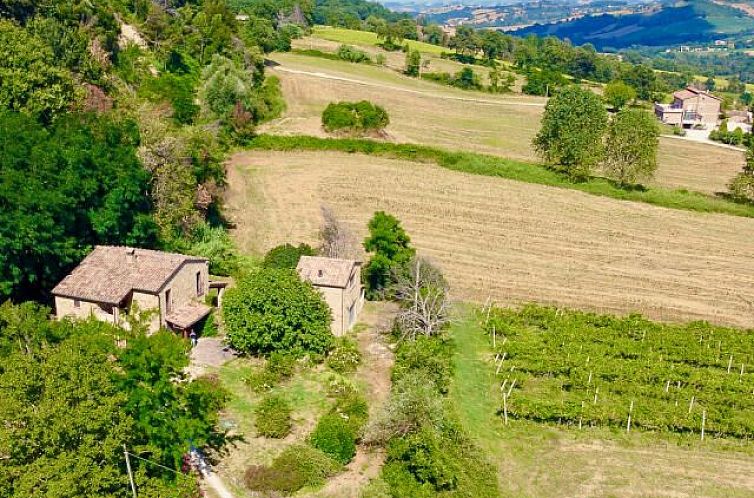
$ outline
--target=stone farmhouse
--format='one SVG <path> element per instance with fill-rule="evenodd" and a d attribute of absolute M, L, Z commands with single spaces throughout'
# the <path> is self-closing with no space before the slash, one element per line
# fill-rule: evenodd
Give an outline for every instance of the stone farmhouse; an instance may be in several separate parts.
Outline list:
<path fill-rule="evenodd" d="M 322 257 L 302 256 L 297 266 L 297 271 L 302 279 L 310 282 L 315 288 L 321 292 L 332 311 L 333 319 L 331 328 L 334 335 L 341 336 L 347 332 L 355 323 L 364 303 L 364 292 L 361 282 L 361 262 L 350 260 Z"/>
<path fill-rule="evenodd" d="M 702 90 L 690 86 L 685 89 L 674 93 L 672 104 L 663 104 L 655 103 L 655 115 L 664 123 L 685 128 L 701 127 L 705 128 L 718 126 L 722 99 Z"/>
<path fill-rule="evenodd" d="M 193 328 L 209 315 L 211 308 L 204 303 L 211 284 L 222 290 L 224 283 L 209 283 L 208 262 L 205 258 L 158 251 L 125 247 L 97 246 L 80 264 L 53 289 L 57 317 L 94 318 L 124 327 L 129 327 L 125 317 L 136 304 L 141 311 L 155 310 L 148 327 L 151 333 L 162 327 L 170 329 L 188 336 Z"/>

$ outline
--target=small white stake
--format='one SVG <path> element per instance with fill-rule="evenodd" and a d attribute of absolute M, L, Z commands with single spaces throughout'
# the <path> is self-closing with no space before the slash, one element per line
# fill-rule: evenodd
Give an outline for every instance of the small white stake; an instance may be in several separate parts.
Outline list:
<path fill-rule="evenodd" d="M 627 433 L 630 432 L 631 422 L 631 417 L 634 404 L 634 402 L 632 399 L 630 406 L 628 417 L 627 426 Z"/>

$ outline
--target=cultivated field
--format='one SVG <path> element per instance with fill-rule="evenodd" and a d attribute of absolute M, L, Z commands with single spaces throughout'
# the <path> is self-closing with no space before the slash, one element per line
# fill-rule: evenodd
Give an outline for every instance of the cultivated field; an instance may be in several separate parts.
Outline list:
<path fill-rule="evenodd" d="M 529 144 L 538 129 L 545 99 L 517 94 L 501 95 L 464 91 L 402 76 L 397 70 L 401 67 L 402 54 L 391 55 L 388 63 L 393 69 L 348 63 L 294 54 L 274 54 L 273 58 L 279 65 L 271 70 L 281 79 L 288 108 L 283 117 L 265 126 L 264 131 L 280 134 L 304 134 L 324 136 L 320 121 L 322 111 L 331 101 L 367 99 L 386 107 L 392 122 L 387 129 L 388 139 L 397 142 L 409 142 L 488 153 L 521 160 L 537 160 Z M 725 191 L 729 181 L 741 169 L 744 154 L 726 148 L 663 137 L 658 157 L 660 165 L 655 182 L 660 185 L 710 193 Z M 454 63 L 434 58 L 431 63 L 442 66 L 431 70 L 454 71 L 445 65 L 461 67 Z M 337 44 L 312 40 L 312 47 L 332 51 Z"/>
<path fill-rule="evenodd" d="M 706 215 L 593 196 L 574 191 L 454 172 L 411 162 L 337 153 L 290 153 L 246 152 L 237 154 L 229 164 L 228 212 L 238 225 L 235 235 L 242 250 L 258 253 L 282 242 L 316 242 L 322 204 L 328 204 L 352 229 L 359 240 L 364 236 L 366 223 L 374 211 L 383 209 L 400 217 L 421 253 L 440 263 L 450 280 L 455 298 L 482 301 L 490 297 L 500 303 L 541 302 L 609 312 L 639 311 L 650 317 L 663 320 L 705 319 L 718 323 L 743 326 L 754 326 L 754 241 L 750 235 L 754 229 L 753 219 L 721 215 Z"/>
<path fill-rule="evenodd" d="M 503 496 L 530 497 L 674 497 L 715 497 L 722 498 L 754 496 L 754 479 L 750 471 L 754 462 L 749 441 L 717 440 L 709 436 L 700 443 L 698 433 L 687 436 L 666 436 L 634 430 L 628 435 L 624 430 L 597 428 L 571 429 L 512 419 L 506 427 L 497 413 L 500 402 L 499 380 L 494 377 L 493 355 L 486 338 L 473 318 L 465 317 L 453 324 L 452 331 L 458 350 L 456 358 L 456 379 L 452 392 L 452 397 L 463 424 L 499 469 L 499 480 Z"/>

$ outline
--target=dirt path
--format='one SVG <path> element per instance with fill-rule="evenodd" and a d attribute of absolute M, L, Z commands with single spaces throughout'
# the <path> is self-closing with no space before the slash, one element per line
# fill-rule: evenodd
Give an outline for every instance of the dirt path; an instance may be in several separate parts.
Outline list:
<path fill-rule="evenodd" d="M 390 303 L 367 303 L 360 321 L 368 326 L 358 333 L 357 340 L 362 357 L 362 361 L 356 375 L 358 382 L 366 388 L 365 395 L 369 403 L 370 417 L 377 413 L 389 395 L 391 383 L 390 374 L 394 359 L 393 354 L 387 345 L 383 334 L 390 326 L 396 308 Z M 369 480 L 379 475 L 384 459 L 384 452 L 371 449 L 359 445 L 353 461 L 346 466 L 345 470 L 330 480 L 321 490 L 308 496 L 308 498 L 358 498 L 361 490 Z"/>

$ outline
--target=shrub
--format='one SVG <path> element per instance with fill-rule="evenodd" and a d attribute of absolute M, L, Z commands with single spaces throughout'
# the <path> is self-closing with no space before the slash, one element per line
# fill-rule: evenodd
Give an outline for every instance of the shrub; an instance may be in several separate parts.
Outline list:
<path fill-rule="evenodd" d="M 369 415 L 368 410 L 368 405 L 364 397 L 354 388 L 343 391 L 336 398 L 336 402 L 331 412 L 342 418 L 348 425 L 358 440 L 362 429 L 368 420 Z"/>
<path fill-rule="evenodd" d="M 226 276 L 233 274 L 238 268 L 239 258 L 234 245 L 227 231 L 222 227 L 213 227 L 206 223 L 200 223 L 193 232 L 191 246 L 186 250 L 191 254 L 204 257 L 209 259 L 209 270 L 211 274 Z"/>
<path fill-rule="evenodd" d="M 296 360 L 292 355 L 280 352 L 272 352 L 268 360 L 263 369 L 252 373 L 244 380 L 255 392 L 259 392 L 269 390 L 282 381 L 290 377 L 295 370 Z"/>
<path fill-rule="evenodd" d="M 312 256 L 316 255 L 316 251 L 312 247 L 307 244 L 301 243 L 297 247 L 287 243 L 275 247 L 269 250 L 265 256 L 263 264 L 267 268 L 290 269 L 296 268 L 301 256 Z"/>
<path fill-rule="evenodd" d="M 356 343 L 353 339 L 344 337 L 337 340 L 335 346 L 330 352 L 326 360 L 326 365 L 333 370 L 341 374 L 349 373 L 355 371 L 361 361 L 361 356 Z"/>
<path fill-rule="evenodd" d="M 392 439 L 388 447 L 387 461 L 401 462 L 408 474 L 421 485 L 430 484 L 434 492 L 450 491 L 457 487 L 460 470 L 457 463 L 453 458 L 452 453 L 448 451 L 448 445 L 436 430 L 426 427 L 406 437 Z"/>
<path fill-rule="evenodd" d="M 322 114 L 322 122 L 324 129 L 328 132 L 332 132 L 341 131 L 355 133 L 355 132 L 378 131 L 384 129 L 389 123 L 389 118 L 386 111 L 381 107 L 366 101 L 359 102 L 348 102 L 330 103 Z"/>
<path fill-rule="evenodd" d="M 433 384 L 432 380 L 427 378 L 426 374 L 410 372 L 394 383 L 390 396 L 383 409 L 375 419 L 370 421 L 365 433 L 365 440 L 371 443 L 384 443 L 396 436 L 406 435 L 425 426 L 440 427 L 445 416 L 443 409 L 443 400 Z"/>
<path fill-rule="evenodd" d="M 308 282 L 303 282 L 293 270 L 261 269 L 239 281 L 237 287 L 227 290 L 223 305 L 223 318 L 229 343 L 233 348 L 244 353 L 258 353 L 267 354 L 277 351 L 286 351 L 295 356 L 311 353 L 324 354 L 331 348 L 334 338 L 330 330 L 331 316 L 330 309 L 321 296 Z"/>
<path fill-rule="evenodd" d="M 368 54 L 361 50 L 349 45 L 341 45 L 337 52 L 337 56 L 341 59 L 349 62 L 356 63 L 370 63 L 371 60 Z"/>
<path fill-rule="evenodd" d="M 451 85 L 465 90 L 477 90 L 483 88 L 478 75 L 470 68 L 466 67 L 461 70 L 454 75 L 450 82 Z"/>
<path fill-rule="evenodd" d="M 275 387 L 275 385 L 281 380 L 277 376 L 265 368 L 258 371 L 253 372 L 243 380 L 254 392 L 262 392 L 267 391 Z"/>
<path fill-rule="evenodd" d="M 199 335 L 202 337 L 216 337 L 218 334 L 218 328 L 215 313 L 213 310 L 203 321 L 201 324 L 201 330 Z"/>
<path fill-rule="evenodd" d="M 277 351 L 270 354 L 266 367 L 265 368 L 280 379 L 287 379 L 294 373 L 296 362 L 296 358 L 289 354 Z"/>
<path fill-rule="evenodd" d="M 336 414 L 328 414 L 321 418 L 310 436 L 310 442 L 313 447 L 320 450 L 342 464 L 346 464 L 351 461 L 356 452 L 355 441 L 355 436 L 349 424 L 343 418 Z"/>
<path fill-rule="evenodd" d="M 414 341 L 403 341 L 396 352 L 396 363 L 393 370 L 393 381 L 398 381 L 410 373 L 418 372 L 437 389 L 439 393 L 446 394 L 453 376 L 452 355 L 452 343 L 447 339 L 435 338 L 424 336 L 418 336 Z"/>
<path fill-rule="evenodd" d="M 390 486 L 381 478 L 375 478 L 370 480 L 361 492 L 359 498 L 392 498 L 392 495 L 390 491 Z M 414 496 L 405 494 L 399 496 Z"/>
<path fill-rule="evenodd" d="M 290 433 L 291 427 L 291 409 L 287 401 L 282 396 L 266 396 L 255 408 L 256 424 L 257 432 L 263 436 L 273 438 L 281 438 L 285 437 Z"/>
<path fill-rule="evenodd" d="M 296 444 L 288 447 L 275 459 L 270 467 L 251 466 L 246 472 L 244 481 L 247 487 L 254 491 L 275 491 L 290 494 L 306 486 L 317 486 L 322 484 L 327 478 L 338 470 L 339 464 L 320 451 L 307 445 Z"/>
<path fill-rule="evenodd" d="M 427 80 L 436 82 L 447 85 L 450 84 L 451 76 L 448 72 L 426 72 L 421 74 L 421 78 Z"/>

